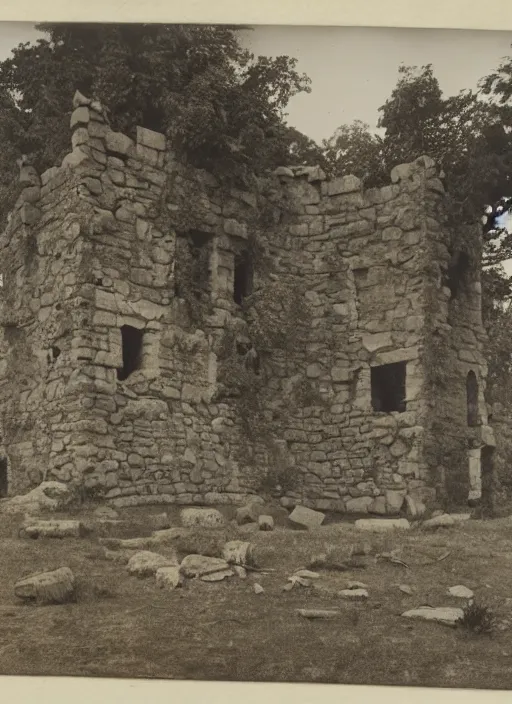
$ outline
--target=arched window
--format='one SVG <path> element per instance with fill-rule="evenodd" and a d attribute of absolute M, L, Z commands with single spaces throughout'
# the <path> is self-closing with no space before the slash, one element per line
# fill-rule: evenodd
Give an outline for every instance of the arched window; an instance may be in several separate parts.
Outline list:
<path fill-rule="evenodd" d="M 470 370 L 467 375 L 466 381 L 467 403 L 467 423 L 469 427 L 478 426 L 478 382 L 474 371 Z"/>

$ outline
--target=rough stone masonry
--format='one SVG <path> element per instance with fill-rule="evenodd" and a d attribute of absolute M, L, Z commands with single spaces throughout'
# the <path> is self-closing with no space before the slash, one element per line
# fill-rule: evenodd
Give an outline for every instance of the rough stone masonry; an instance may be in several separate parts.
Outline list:
<path fill-rule="evenodd" d="M 319 167 L 281 168 L 249 191 L 225 187 L 209 174 L 179 162 L 163 135 L 138 126 L 135 139 L 112 130 L 101 105 L 76 93 L 71 121 L 72 149 L 61 164 L 40 174 L 25 160 L 20 161 L 20 196 L 0 239 L 2 286 L 0 290 L 2 456 L 0 460 L 0 491 L 11 496 L 49 479 L 72 483 L 121 506 L 151 503 L 212 504 L 240 502 L 274 477 L 272 490 L 286 507 L 298 503 L 322 510 L 382 514 L 398 514 L 407 496 L 424 503 L 431 500 L 461 503 L 480 497 L 483 474 L 492 466 L 493 434 L 487 424 L 479 272 L 479 231 L 467 231 L 474 255 L 459 248 L 446 223 L 446 194 L 433 162 L 426 156 L 392 170 L 390 186 L 366 190 L 354 175 L 328 181 Z M 290 315 L 301 306 L 303 311 L 290 326 Z M 250 434 L 262 421 L 265 432 Z"/>

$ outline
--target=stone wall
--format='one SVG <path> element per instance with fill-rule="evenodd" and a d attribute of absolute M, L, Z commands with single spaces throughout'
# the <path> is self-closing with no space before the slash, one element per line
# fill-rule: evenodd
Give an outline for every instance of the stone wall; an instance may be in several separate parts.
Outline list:
<path fill-rule="evenodd" d="M 318 508 L 353 512 L 398 513 L 407 494 L 423 499 L 446 495 L 449 480 L 438 452 L 438 401 L 455 443 L 468 445 L 465 375 L 471 367 L 477 375 L 482 410 L 485 370 L 481 356 L 482 332 L 476 259 L 468 268 L 468 297 L 448 305 L 442 270 L 450 242 L 443 211 L 443 190 L 433 163 L 426 157 L 393 170 L 389 187 L 365 190 L 353 175 L 328 181 L 318 167 L 282 168 L 249 192 L 225 187 L 210 175 L 177 161 L 163 135 L 138 127 L 135 141 L 110 129 L 101 106 L 77 94 L 71 122 L 73 149 L 60 166 L 38 176 L 29 165 L 21 165 L 23 191 L 1 240 L 4 283 L 1 289 L 3 440 L 9 463 L 9 490 L 14 493 L 46 477 L 74 482 L 122 506 L 140 503 L 216 503 L 240 501 L 267 481 L 286 506 L 299 502 Z M 430 376 L 437 329 L 443 329 L 440 346 L 458 372 L 440 391 Z M 472 428 L 472 450 L 481 442 Z"/>

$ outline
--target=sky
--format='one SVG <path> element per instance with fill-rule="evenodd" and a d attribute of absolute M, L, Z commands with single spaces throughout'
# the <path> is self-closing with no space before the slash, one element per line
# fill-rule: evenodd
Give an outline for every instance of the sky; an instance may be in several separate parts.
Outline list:
<path fill-rule="evenodd" d="M 307 74 L 312 80 L 312 93 L 295 96 L 288 106 L 288 122 L 305 134 L 319 142 L 330 137 L 339 126 L 360 119 L 376 129 L 379 108 L 389 96 L 396 83 L 400 63 L 419 66 L 431 63 L 445 95 L 453 95 L 466 88 L 476 89 L 478 81 L 497 67 L 502 57 L 512 54 L 512 31 L 491 31 L 341 27 L 261 26 L 243 34 L 243 43 L 256 55 L 288 55 L 298 59 L 298 70 Z M 20 42 L 33 41 L 42 36 L 31 23 L 0 22 L 0 60 L 5 59 Z"/>

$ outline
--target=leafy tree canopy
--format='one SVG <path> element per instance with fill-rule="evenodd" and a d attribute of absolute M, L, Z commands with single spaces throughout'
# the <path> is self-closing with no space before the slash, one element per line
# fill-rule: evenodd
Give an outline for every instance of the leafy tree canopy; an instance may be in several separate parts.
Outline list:
<path fill-rule="evenodd" d="M 285 109 L 291 97 L 300 92 L 310 90 L 308 77 L 296 71 L 296 60 L 285 56 L 256 58 L 241 46 L 238 27 L 184 25 L 76 24 L 41 24 L 37 27 L 46 35 L 33 44 L 20 44 L 8 59 L 0 63 L 0 131 L 7 139 L 9 150 L 0 157 L 0 178 L 12 179 L 13 154 L 32 153 L 40 170 L 57 163 L 69 149 L 69 132 L 65 126 L 71 110 L 71 99 L 76 88 L 86 95 L 98 98 L 108 109 L 113 128 L 130 134 L 139 125 L 166 133 L 174 147 L 193 164 L 216 172 L 242 177 L 287 162 L 296 138 L 285 125 Z"/>

